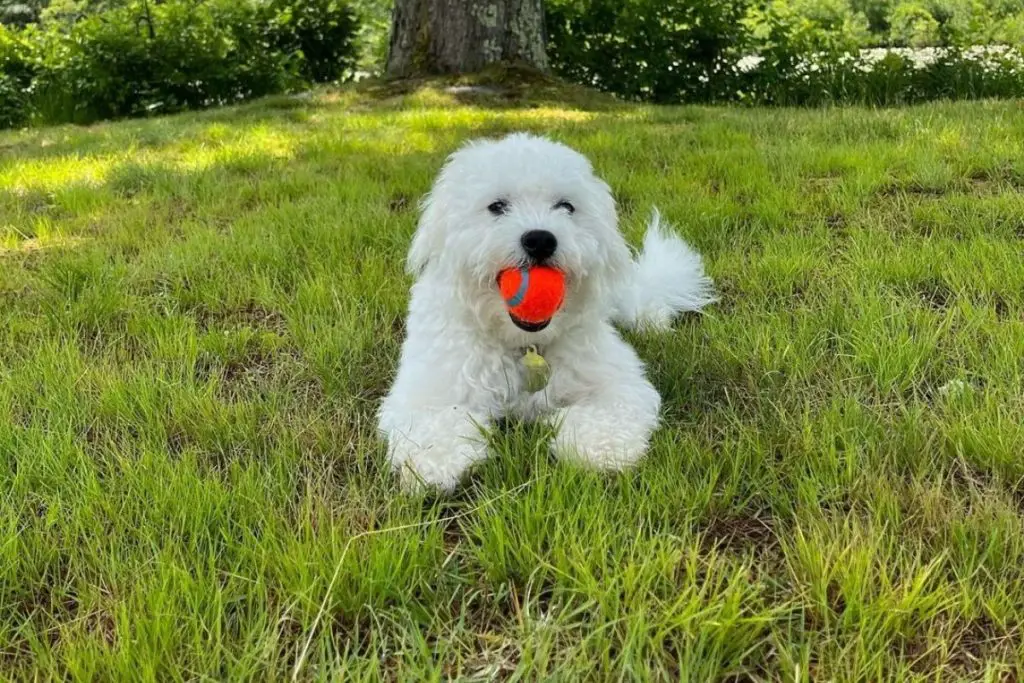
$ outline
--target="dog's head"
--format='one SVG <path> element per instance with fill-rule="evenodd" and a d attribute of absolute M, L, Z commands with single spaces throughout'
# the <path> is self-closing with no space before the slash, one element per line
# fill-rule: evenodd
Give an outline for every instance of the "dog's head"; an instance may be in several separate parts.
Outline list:
<path fill-rule="evenodd" d="M 429 269 L 437 277 L 451 279 L 451 284 L 473 297 L 490 298 L 496 307 L 501 305 L 496 283 L 497 273 L 506 268 L 540 263 L 564 270 L 567 284 L 566 310 L 578 310 L 610 297 L 629 272 L 631 255 L 618 229 L 615 205 L 608 186 L 595 176 L 589 160 L 567 146 L 528 134 L 514 134 L 502 139 L 471 142 L 450 156 L 423 203 L 421 218 L 408 255 L 408 270 L 418 276 Z"/>

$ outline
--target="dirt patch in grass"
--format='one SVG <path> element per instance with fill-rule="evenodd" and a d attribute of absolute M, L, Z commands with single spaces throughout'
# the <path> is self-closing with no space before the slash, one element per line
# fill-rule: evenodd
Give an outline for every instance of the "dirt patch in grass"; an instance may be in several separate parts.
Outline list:
<path fill-rule="evenodd" d="M 845 235 L 847 232 L 846 228 L 848 224 L 846 216 L 841 213 L 830 213 L 825 218 L 825 225 L 829 228 L 830 232 L 836 235 Z"/>
<path fill-rule="evenodd" d="M 898 654 L 908 662 L 912 671 L 918 674 L 961 680 L 979 680 L 994 665 L 997 672 L 1001 663 L 1005 668 L 996 680 L 1005 683 L 1017 682 L 1013 667 L 1017 658 L 1016 649 L 1021 637 L 1020 626 L 1009 630 L 1003 629 L 987 618 L 979 618 L 958 624 L 942 620 L 936 627 L 943 637 L 930 644 L 926 636 L 912 638 L 903 644 Z"/>
<path fill-rule="evenodd" d="M 415 208 L 415 203 L 407 193 L 399 193 L 392 196 L 388 203 L 388 210 L 392 213 L 403 213 L 412 209 Z"/>
<path fill-rule="evenodd" d="M 197 307 L 191 311 L 191 315 L 196 319 L 198 328 L 202 331 L 233 329 L 243 327 L 274 332 L 281 334 L 287 333 L 287 320 L 283 313 L 266 307 L 254 301 L 249 301 L 239 307 L 219 309 L 212 309 L 205 307 Z"/>
<path fill-rule="evenodd" d="M 917 180 L 908 180 L 906 181 L 893 181 L 885 184 L 877 190 L 877 194 L 884 197 L 893 197 L 907 195 L 922 197 L 939 198 L 949 193 L 954 190 L 950 186 L 927 184 Z"/>
<path fill-rule="evenodd" d="M 714 517 L 697 531 L 701 536 L 701 546 L 706 552 L 721 551 L 741 554 L 753 550 L 758 553 L 771 552 L 777 549 L 779 543 L 776 535 L 775 522 L 772 517 L 761 514 L 739 515 Z"/>
<path fill-rule="evenodd" d="M 939 279 L 929 279 L 910 283 L 900 288 L 902 292 L 914 298 L 925 307 L 937 312 L 943 312 L 953 305 L 958 293 L 952 289 L 949 284 Z"/>
<path fill-rule="evenodd" d="M 985 193 L 998 192 L 1006 188 L 1011 188 L 1015 190 L 1024 190 L 1024 171 L 1018 170 L 1008 163 L 990 168 L 975 169 L 968 174 L 967 179 L 981 191 Z"/>

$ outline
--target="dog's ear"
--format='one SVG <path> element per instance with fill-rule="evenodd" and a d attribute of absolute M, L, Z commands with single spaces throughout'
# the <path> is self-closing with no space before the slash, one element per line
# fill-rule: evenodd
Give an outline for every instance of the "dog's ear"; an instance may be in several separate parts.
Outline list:
<path fill-rule="evenodd" d="M 600 298 L 613 306 L 631 289 L 635 268 L 631 249 L 617 228 L 609 232 L 604 249 L 604 256 L 602 266 L 603 270 L 601 277 L 597 278 L 597 285 Z"/>
<path fill-rule="evenodd" d="M 430 261 L 438 255 L 443 247 L 445 234 L 443 222 L 444 213 L 435 197 L 432 193 L 422 200 L 420 219 L 415 233 L 412 239 L 406 260 L 406 271 L 413 276 L 419 276 L 426 268 Z"/>
<path fill-rule="evenodd" d="M 597 180 L 595 184 L 598 190 L 593 200 L 594 204 L 599 207 L 597 222 L 603 236 L 601 242 L 603 251 L 601 262 L 605 271 L 600 279 L 602 285 L 614 292 L 631 281 L 634 267 L 632 253 L 620 230 L 615 200 L 609 186 L 603 181 Z"/>
<path fill-rule="evenodd" d="M 634 265 L 631 250 L 620 232 L 616 229 L 614 233 L 613 243 L 608 246 L 608 255 L 606 261 L 606 269 L 609 281 L 615 283 L 616 288 L 632 280 Z"/>
<path fill-rule="evenodd" d="M 618 310 L 623 299 L 631 296 L 634 270 L 632 251 L 620 231 L 615 200 L 608 185 L 598 178 L 593 178 L 593 182 L 587 184 L 589 193 L 586 204 L 592 208 L 589 230 L 599 237 L 594 260 L 597 269 L 588 280 L 593 295 L 599 307 L 611 311 Z"/>
<path fill-rule="evenodd" d="M 453 207 L 450 197 L 452 165 L 463 150 L 473 146 L 472 142 L 449 156 L 438 174 L 430 191 L 420 202 L 420 218 L 407 255 L 406 264 L 406 271 L 413 276 L 420 276 L 431 262 L 439 258 L 442 253 L 449 227 L 448 223 Z"/>

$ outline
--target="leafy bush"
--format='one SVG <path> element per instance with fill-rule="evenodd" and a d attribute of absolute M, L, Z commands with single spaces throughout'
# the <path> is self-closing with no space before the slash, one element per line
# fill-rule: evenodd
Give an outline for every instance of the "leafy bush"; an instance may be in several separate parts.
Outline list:
<path fill-rule="evenodd" d="M 726 95 L 736 61 L 742 54 L 746 36 L 739 22 L 745 11 L 745 0 L 706 0 L 702 2 L 683 0 L 550 0 L 546 8 L 549 58 L 555 70 L 570 79 L 628 97 L 663 102 L 667 101 L 716 99 Z"/>
<path fill-rule="evenodd" d="M 0 128 L 18 125 L 25 121 L 29 111 L 30 89 L 36 69 L 34 52 L 31 41 L 26 40 L 22 32 L 15 32 L 0 25 Z"/>
<path fill-rule="evenodd" d="M 393 0 L 352 0 L 352 6 L 358 17 L 359 30 L 356 40 L 359 57 L 356 69 L 361 73 L 378 75 L 383 73 L 387 57 Z"/>
<path fill-rule="evenodd" d="M 50 33 L 51 42 L 38 83 L 40 113 L 46 120 L 63 119 L 81 121 L 199 107 L 287 89 L 296 73 L 288 58 L 277 52 L 271 44 L 268 21 L 260 21 L 252 7 L 228 3 L 190 7 L 183 2 L 150 6 L 147 11 L 135 4 L 88 17 L 74 24 L 66 35 Z"/>
<path fill-rule="evenodd" d="M 856 50 L 866 28 L 852 13 L 847 13 L 837 6 L 830 12 L 811 13 L 803 12 L 794 3 L 781 0 L 771 0 L 763 5 L 751 7 L 743 22 L 752 37 L 750 44 L 755 47 L 758 68 L 753 77 L 746 75 L 741 97 L 758 101 L 770 101 L 774 98 L 772 78 L 801 73 L 809 57 L 816 55 L 842 55 Z M 817 59 L 815 69 L 821 69 L 821 59 Z"/>
<path fill-rule="evenodd" d="M 734 102 L 807 105 L 854 102 L 884 105 L 943 98 L 1024 96 L 1024 53 L 1020 47 L 971 48 L 975 45 L 1024 44 L 1024 11 L 1017 0 L 590 0 L 546 0 L 549 61 L 560 76 L 629 98 L 659 102 Z M 378 72 L 385 56 L 390 0 L 56 0 L 32 5 L 41 22 L 23 30 L 0 27 L 0 128 L 29 122 L 78 122 L 210 106 L 344 78 L 356 71 Z"/>
<path fill-rule="evenodd" d="M 751 102 L 790 105 L 814 105 L 851 102 L 885 106 L 912 103 L 937 99 L 965 99 L 999 97 L 1018 97 L 1024 94 L 1024 50 L 997 47 L 963 50 L 953 48 L 901 49 L 878 49 L 840 54 L 821 53 L 807 56 L 790 69 L 779 70 L 766 63 L 759 64 L 745 73 L 746 82 L 739 86 Z"/>
<path fill-rule="evenodd" d="M 920 2 L 906 2 L 898 5 L 892 13 L 889 20 L 891 41 L 894 45 L 921 47 L 934 45 L 940 41 L 940 33 L 941 25 L 931 12 Z"/>
<path fill-rule="evenodd" d="M 130 0 L 117 7 L 65 22 L 57 21 L 21 32 L 7 32 L 10 40 L 0 45 L 3 55 L 16 54 L 7 44 L 30 45 L 36 56 L 31 69 L 16 70 L 20 99 L 5 95 L 0 106 L 19 112 L 0 119 L 0 124 L 11 125 L 29 119 L 51 122 L 87 122 L 99 119 L 202 107 L 303 88 L 309 83 L 335 80 L 344 77 L 354 64 L 356 52 L 353 41 L 358 29 L 353 11 L 340 0 L 250 0 L 171 0 L 158 4 L 141 0 Z M 1 83 L 11 80 L 6 65 Z M 0 91 L 14 90 L 15 86 L 1 85 Z"/>
<path fill-rule="evenodd" d="M 356 64 L 355 39 L 359 28 L 355 12 L 346 4 L 337 0 L 276 0 L 273 7 L 277 13 L 274 41 L 276 48 L 286 53 L 301 53 L 300 73 L 305 80 L 314 83 L 321 83 L 339 80 Z"/>
<path fill-rule="evenodd" d="M 872 42 L 872 21 L 879 23 L 883 0 L 859 5 L 876 16 L 870 19 L 846 0 L 762 0 L 746 7 L 741 0 L 718 0 L 703 4 L 682 0 L 553 0 L 549 12 L 549 52 L 555 70 L 568 79 L 595 86 L 629 98 L 663 102 L 739 101 L 754 104 L 813 105 L 848 102 L 888 105 L 942 98 L 1017 97 L 1024 95 L 1024 50 L 1005 47 L 982 49 L 958 47 L 967 38 L 977 38 L 982 25 L 993 31 L 995 13 L 974 25 L 962 19 L 969 14 L 957 3 L 965 0 L 908 0 L 886 6 L 886 23 L 892 39 L 899 44 L 919 46 L 939 42 L 948 46 L 917 49 L 863 49 Z"/>

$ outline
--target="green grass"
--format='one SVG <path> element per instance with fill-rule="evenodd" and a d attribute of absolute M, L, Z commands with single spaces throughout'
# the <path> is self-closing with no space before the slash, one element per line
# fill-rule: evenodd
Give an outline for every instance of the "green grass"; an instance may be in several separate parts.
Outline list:
<path fill-rule="evenodd" d="M 430 89 L 387 97 L 352 90 L 171 118 L 3 134 L 0 144 L 0 678 L 281 680 L 298 667 L 299 679 L 492 679 L 1017 680 L 1024 671 L 1024 122 L 1018 103 L 941 104 L 886 111 L 631 107 L 574 94 L 571 106 L 520 98 L 461 103 Z M 396 365 L 408 286 L 400 262 L 415 222 L 416 202 L 453 146 L 470 137 L 523 129 L 547 133 L 587 153 L 618 194 L 624 229 L 635 243 L 652 202 L 703 252 L 723 299 L 704 317 L 684 319 L 671 334 L 632 337 L 665 399 L 665 424 L 641 468 L 619 476 L 593 475 L 550 460 L 542 428 L 514 426 L 493 436 L 496 454 L 451 498 L 403 498 L 387 470 L 372 415 Z"/>

